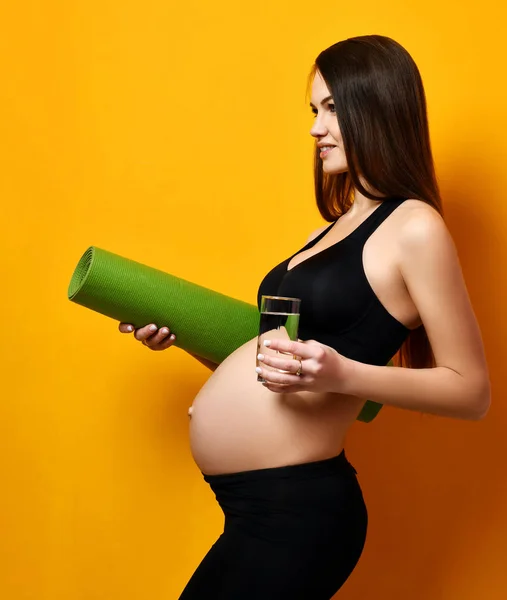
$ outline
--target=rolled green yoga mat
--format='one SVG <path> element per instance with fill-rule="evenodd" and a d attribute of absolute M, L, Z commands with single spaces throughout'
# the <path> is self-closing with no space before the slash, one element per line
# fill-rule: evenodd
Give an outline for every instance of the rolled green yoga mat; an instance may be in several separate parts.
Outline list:
<path fill-rule="evenodd" d="M 258 335 L 260 315 L 257 306 L 228 296 L 102 249 L 92 246 L 85 251 L 78 263 L 72 276 L 68 290 L 69 300 L 121 322 L 131 323 L 137 328 L 153 322 L 157 327 L 168 326 L 176 335 L 175 346 L 218 364 L 242 345 Z M 383 405 L 368 400 L 357 419 L 366 422 L 372 421 Z"/>

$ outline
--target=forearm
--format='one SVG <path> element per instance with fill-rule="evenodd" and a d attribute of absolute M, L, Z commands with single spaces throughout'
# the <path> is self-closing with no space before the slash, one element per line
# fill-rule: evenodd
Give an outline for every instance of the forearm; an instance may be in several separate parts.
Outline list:
<path fill-rule="evenodd" d="M 477 420 L 484 417 L 490 405 L 490 391 L 489 380 L 486 375 L 466 378 L 449 368 L 443 367 L 420 369 L 370 365 L 347 359 L 348 375 L 339 385 L 345 393 L 395 407 L 447 417 L 471 420 Z"/>
<path fill-rule="evenodd" d="M 189 354 L 195 358 L 202 364 L 207 367 L 212 371 L 215 371 L 218 366 L 218 364 L 214 363 L 213 362 L 206 359 L 198 356 L 192 353 L 188 352 Z"/>

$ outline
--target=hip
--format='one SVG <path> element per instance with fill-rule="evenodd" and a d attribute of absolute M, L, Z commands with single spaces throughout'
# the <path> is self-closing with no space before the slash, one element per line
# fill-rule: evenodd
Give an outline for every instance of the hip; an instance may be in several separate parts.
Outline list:
<path fill-rule="evenodd" d="M 202 561 L 181 595 L 179 600 L 203 600 L 211 597 L 226 600 L 281 600 L 329 600 L 342 586 L 354 569 L 363 551 L 367 529 L 367 512 L 355 470 L 342 453 L 325 460 L 301 464 L 215 475 L 204 475 L 224 513 L 224 530 Z"/>
<path fill-rule="evenodd" d="M 322 460 L 270 468 L 258 469 L 233 473 L 210 475 L 203 474 L 205 481 L 209 484 L 224 515 L 224 532 L 241 532 L 273 542 L 293 543 L 297 540 L 307 544 L 310 538 L 321 544 L 327 539 L 331 545 L 336 535 L 343 536 L 346 532 L 361 541 L 366 534 L 367 518 L 366 506 L 356 472 L 343 451 L 338 455 Z"/>

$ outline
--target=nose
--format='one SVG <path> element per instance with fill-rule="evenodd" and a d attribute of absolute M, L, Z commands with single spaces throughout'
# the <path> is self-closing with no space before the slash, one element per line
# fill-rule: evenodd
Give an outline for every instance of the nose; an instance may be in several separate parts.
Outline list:
<path fill-rule="evenodd" d="M 328 130 L 323 124 L 317 115 L 309 134 L 316 138 L 321 138 L 328 134 Z"/>

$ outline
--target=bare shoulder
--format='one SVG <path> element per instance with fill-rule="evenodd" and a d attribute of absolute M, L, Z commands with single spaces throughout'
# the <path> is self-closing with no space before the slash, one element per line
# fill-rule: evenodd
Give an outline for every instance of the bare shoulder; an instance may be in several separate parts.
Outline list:
<path fill-rule="evenodd" d="M 415 199 L 407 199 L 399 208 L 399 220 L 396 224 L 397 236 L 397 240 L 400 247 L 404 250 L 414 249 L 426 244 L 437 245 L 444 243 L 453 245 L 452 238 L 443 218 L 438 211 L 429 204 L 423 201 Z"/>
<path fill-rule="evenodd" d="M 404 222 L 415 221 L 434 218 L 443 221 L 442 217 L 434 207 L 428 203 L 417 199 L 406 199 L 399 207 L 396 211 Z"/>
<path fill-rule="evenodd" d="M 447 270 L 448 277 L 452 272 L 455 277 L 459 277 L 461 266 L 454 241 L 443 218 L 437 210 L 427 203 L 414 199 L 409 199 L 399 207 L 404 209 L 399 216 L 399 221 L 396 225 L 396 242 L 399 267 L 407 285 L 407 279 L 421 276 L 422 269 Z"/>

